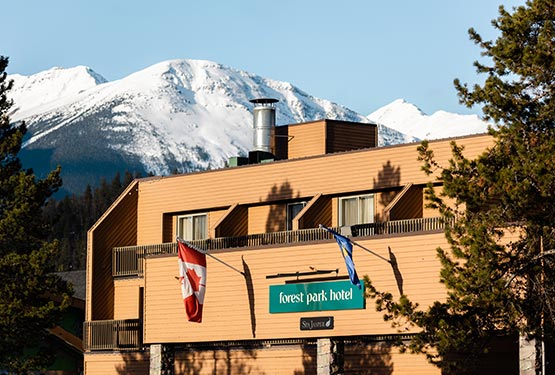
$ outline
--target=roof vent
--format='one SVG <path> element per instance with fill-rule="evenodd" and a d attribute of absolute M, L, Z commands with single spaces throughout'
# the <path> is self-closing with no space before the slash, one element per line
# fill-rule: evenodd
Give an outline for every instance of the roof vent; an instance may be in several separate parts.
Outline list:
<path fill-rule="evenodd" d="M 275 126 L 275 105 L 273 105 L 279 101 L 277 99 L 269 98 L 259 98 L 250 100 L 250 102 L 254 104 L 253 113 L 253 119 L 254 133 L 253 142 L 255 151 L 261 151 L 274 154 L 275 144 L 274 138 Z"/>

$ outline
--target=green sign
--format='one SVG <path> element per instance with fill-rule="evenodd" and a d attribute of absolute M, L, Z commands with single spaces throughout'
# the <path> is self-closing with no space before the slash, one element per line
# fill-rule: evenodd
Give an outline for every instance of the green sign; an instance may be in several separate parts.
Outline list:
<path fill-rule="evenodd" d="M 269 291 L 269 309 L 270 313 L 298 312 L 336 310 L 359 309 L 365 308 L 364 289 L 364 285 L 361 280 L 362 287 L 361 289 L 347 281 L 336 281 L 334 282 L 322 282 L 276 285 L 271 285 Z"/>

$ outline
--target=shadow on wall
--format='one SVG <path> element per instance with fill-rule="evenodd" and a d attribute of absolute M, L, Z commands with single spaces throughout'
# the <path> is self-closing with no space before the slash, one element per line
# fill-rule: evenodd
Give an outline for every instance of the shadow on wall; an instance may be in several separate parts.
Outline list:
<path fill-rule="evenodd" d="M 286 209 L 284 205 L 272 205 L 268 214 L 266 225 L 266 233 L 268 233 L 286 230 Z M 291 199 L 294 197 L 293 190 L 289 182 L 285 181 L 281 186 L 274 185 L 267 196 L 266 201 L 271 202 L 281 201 Z"/>
<path fill-rule="evenodd" d="M 127 374 L 149 374 L 150 358 L 148 352 L 135 352 L 131 353 L 121 353 L 123 364 L 115 366 L 117 373 L 122 375 Z"/>
<path fill-rule="evenodd" d="M 302 358 L 303 367 L 303 371 L 295 371 L 293 375 L 300 375 L 317 374 L 317 362 L 316 358 L 317 354 L 317 347 L 315 343 L 306 344 L 306 343 L 302 345 L 303 359 Z"/>
<path fill-rule="evenodd" d="M 175 358 L 175 374 L 190 375 L 210 374 L 217 375 L 248 374 L 258 374 L 265 375 L 256 366 L 256 351 L 249 349 L 236 349 L 228 348 L 226 349 L 189 349 L 176 353 Z"/>
<path fill-rule="evenodd" d="M 255 338 L 256 336 L 256 322 L 255 303 L 255 299 L 254 286 L 250 269 L 243 256 L 241 256 L 242 262 L 246 288 L 249 303 L 249 307 L 251 324 L 251 329 L 252 337 Z"/>
<path fill-rule="evenodd" d="M 393 365 L 391 355 L 392 344 L 385 342 L 374 342 L 370 343 L 358 342 L 345 342 L 345 356 L 344 367 L 345 373 L 352 374 L 358 374 L 389 375 L 393 374 Z"/>
<path fill-rule="evenodd" d="M 393 364 L 391 358 L 391 349 L 393 345 L 385 342 L 376 342 L 368 343 L 357 341 L 344 341 L 344 371 L 338 373 L 354 375 L 365 375 L 369 374 L 376 375 L 389 375 L 393 374 Z M 303 344 L 303 371 L 295 371 L 294 375 L 304 375 L 315 374 L 317 371 L 317 353 L 316 344 Z"/>
<path fill-rule="evenodd" d="M 373 179 L 374 186 L 379 188 L 385 186 L 399 186 L 401 178 L 400 167 L 395 167 L 391 165 L 391 161 L 387 161 L 383 166 L 381 171 L 378 174 L 377 179 Z M 398 191 L 383 191 L 379 196 L 378 206 L 384 208 L 388 206 L 392 202 L 396 195 L 397 195 Z M 375 221 L 380 222 L 386 220 L 378 211 L 375 216 Z"/>

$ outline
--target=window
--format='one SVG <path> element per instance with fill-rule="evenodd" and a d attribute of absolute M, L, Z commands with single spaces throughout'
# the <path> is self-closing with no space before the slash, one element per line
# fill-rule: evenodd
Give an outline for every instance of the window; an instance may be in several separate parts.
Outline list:
<path fill-rule="evenodd" d="M 179 216 L 177 219 L 177 235 L 185 240 L 199 240 L 208 238 L 207 221 L 207 214 L 196 214 L 194 215 Z"/>
<path fill-rule="evenodd" d="M 374 222 L 374 198 L 373 193 L 369 195 L 341 198 L 339 200 L 339 226 L 349 226 L 359 224 Z"/>
<path fill-rule="evenodd" d="M 292 224 L 293 220 L 298 214 L 306 205 L 306 202 L 299 202 L 295 203 L 291 203 L 287 205 L 287 218 L 286 229 L 290 230 L 294 229 Z"/>

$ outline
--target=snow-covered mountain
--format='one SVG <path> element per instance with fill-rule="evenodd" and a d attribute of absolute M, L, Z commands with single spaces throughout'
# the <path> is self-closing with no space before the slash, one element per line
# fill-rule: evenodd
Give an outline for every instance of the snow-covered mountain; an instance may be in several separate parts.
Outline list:
<path fill-rule="evenodd" d="M 401 99 L 399 99 L 371 113 L 367 118 L 372 121 L 403 133 L 412 135 L 420 139 L 438 139 L 466 135 L 483 133 L 487 132 L 488 124 L 482 120 L 476 115 L 463 115 L 442 111 L 438 111 L 431 115 L 426 115 L 416 106 Z"/>
<path fill-rule="evenodd" d="M 14 101 L 10 117 L 13 122 L 24 120 L 29 128 L 20 157 L 26 167 L 32 167 L 39 177 L 61 164 L 65 191 L 80 193 L 87 184 L 96 186 L 102 176 L 110 180 L 118 170 L 163 175 L 176 171 L 183 172 L 222 167 L 231 156 L 245 155 L 252 147 L 252 104 L 248 101 L 254 98 L 269 97 L 278 99 L 276 124 L 281 125 L 326 118 L 362 122 L 370 122 L 367 118 L 343 106 L 310 95 L 289 83 L 272 80 L 209 61 L 195 60 L 173 60 L 157 64 L 116 81 L 109 82 L 91 69 L 83 66 L 67 69 L 55 68 L 29 76 L 11 75 L 15 85 L 9 94 Z M 410 136 L 379 126 L 380 144 L 391 144 L 416 141 Z"/>
<path fill-rule="evenodd" d="M 340 105 L 310 95 L 289 83 L 272 80 L 205 60 L 173 60 L 157 64 L 116 81 L 109 82 L 90 68 L 82 66 L 67 69 L 55 68 L 29 76 L 11 75 L 15 85 L 8 95 L 15 101 L 9 118 L 14 122 L 23 120 L 27 123 L 28 133 L 20 156 L 25 167 L 32 167 L 40 178 L 58 165 L 62 166 L 63 187 L 65 192 L 81 193 L 87 184 L 96 187 L 102 177 L 110 179 L 118 172 L 126 171 L 164 175 L 174 171 L 185 172 L 222 167 L 231 156 L 246 155 L 252 148 L 252 106 L 249 99 L 267 97 L 278 99 L 276 120 L 277 126 L 327 118 L 359 122 L 378 122 L 379 145 L 387 145 L 411 142 L 427 136 L 409 125 L 421 121 L 425 116 L 419 112 L 406 111 L 413 105 L 395 102 L 366 117 Z M 451 121 L 454 115 L 445 113 L 445 122 Z"/>

